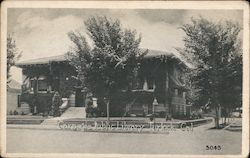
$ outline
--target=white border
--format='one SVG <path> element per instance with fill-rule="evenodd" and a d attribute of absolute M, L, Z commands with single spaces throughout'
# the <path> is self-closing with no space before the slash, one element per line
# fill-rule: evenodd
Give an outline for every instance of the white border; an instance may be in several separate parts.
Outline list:
<path fill-rule="evenodd" d="M 1 116 L 1 149 L 1 156 L 6 157 L 73 157 L 140 157 L 206 157 L 247 157 L 249 150 L 249 7 L 247 2 L 241 1 L 200 1 L 202 2 L 194 1 L 115 1 L 69 1 L 4 1 L 1 6 L 1 65 L 1 100 L 0 98 L 1 104 L 0 108 Z M 6 153 L 6 50 L 7 28 L 7 8 L 93 8 L 128 9 L 196 9 L 236 9 L 240 9 L 244 10 L 244 17 L 243 24 L 244 28 L 243 37 L 243 110 L 243 116 L 242 147 L 242 155 L 141 155 L 131 154 L 127 155 L 123 154 L 59 154 L 24 154 L 26 153 L 12 154 Z"/>

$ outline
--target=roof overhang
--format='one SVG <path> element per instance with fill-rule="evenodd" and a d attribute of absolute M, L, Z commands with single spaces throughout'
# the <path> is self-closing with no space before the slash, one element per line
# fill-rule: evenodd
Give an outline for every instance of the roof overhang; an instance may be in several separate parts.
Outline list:
<path fill-rule="evenodd" d="M 145 59 L 160 60 L 164 61 L 164 59 L 173 59 L 177 60 L 178 64 L 183 66 L 187 68 L 191 68 L 193 66 L 189 63 L 188 63 L 180 57 L 177 53 L 173 53 L 165 51 L 156 50 L 148 49 L 141 49 L 142 52 L 147 52 L 143 58 Z M 47 65 L 53 62 L 54 63 L 58 63 L 65 62 L 68 60 L 65 53 L 62 55 L 52 56 L 48 57 L 33 59 L 28 60 L 24 61 L 21 61 L 16 64 L 16 66 L 21 68 L 26 67 L 37 65 Z"/>
<path fill-rule="evenodd" d="M 44 58 L 32 59 L 24 61 L 21 61 L 16 64 L 16 66 L 22 68 L 36 65 L 37 66 L 41 66 L 48 65 L 52 63 L 57 63 L 66 62 L 67 60 L 65 55 L 60 55 L 56 56 L 46 57 Z"/>

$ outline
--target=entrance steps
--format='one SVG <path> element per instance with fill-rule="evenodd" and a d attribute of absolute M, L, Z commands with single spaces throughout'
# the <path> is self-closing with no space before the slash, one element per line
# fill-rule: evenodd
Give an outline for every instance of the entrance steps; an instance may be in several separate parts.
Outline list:
<path fill-rule="evenodd" d="M 86 114 L 85 107 L 69 107 L 61 116 L 61 117 L 72 118 L 86 118 Z"/>
<path fill-rule="evenodd" d="M 55 117 L 53 118 L 49 118 L 44 120 L 41 124 L 42 125 L 46 125 L 46 126 L 50 125 L 51 126 L 55 126 L 59 124 L 60 120 L 62 120 L 62 118 L 60 117 Z"/>
<path fill-rule="evenodd" d="M 241 124 L 233 123 L 224 128 L 225 129 L 231 131 L 242 131 L 242 125 Z"/>
<path fill-rule="evenodd" d="M 231 118 L 230 124 L 223 129 L 225 129 L 231 131 L 242 131 L 242 119 L 240 118 Z"/>
<path fill-rule="evenodd" d="M 86 118 L 86 114 L 85 107 L 70 107 L 59 117 L 55 117 L 44 120 L 41 124 L 42 125 L 54 125 L 52 126 L 58 125 L 58 123 L 62 120 L 70 118 Z"/>

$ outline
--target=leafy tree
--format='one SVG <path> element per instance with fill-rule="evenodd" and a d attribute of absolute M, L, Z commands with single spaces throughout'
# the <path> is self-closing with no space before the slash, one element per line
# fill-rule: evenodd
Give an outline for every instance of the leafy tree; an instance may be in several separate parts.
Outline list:
<path fill-rule="evenodd" d="M 21 57 L 21 51 L 20 53 L 16 45 L 15 39 L 9 34 L 7 37 L 7 82 L 9 82 L 9 78 L 11 77 L 10 72 L 11 67 L 15 65 L 16 61 Z"/>
<path fill-rule="evenodd" d="M 137 66 L 138 60 L 142 58 L 145 53 L 140 51 L 139 46 L 141 39 L 140 35 L 138 38 L 136 31 L 128 29 L 123 29 L 121 25 L 119 20 L 115 20 L 105 17 L 101 17 L 92 17 L 85 21 L 85 25 L 87 29 L 87 33 L 93 43 L 92 47 L 89 46 L 87 41 L 83 34 L 77 31 L 68 33 L 69 37 L 74 44 L 74 47 L 69 51 L 68 55 L 70 62 L 76 69 L 78 73 L 76 77 L 81 81 L 81 85 L 91 92 L 95 96 L 101 99 L 106 101 L 107 107 L 107 115 L 109 119 L 109 105 L 113 95 L 122 91 L 123 90 L 129 91 L 131 87 L 131 82 L 133 79 L 137 70 Z"/>
<path fill-rule="evenodd" d="M 233 23 L 229 21 L 217 23 L 214 23 L 205 19 L 201 17 L 202 18 L 196 19 L 192 19 L 190 24 L 184 24 L 181 28 L 185 33 L 186 35 L 184 39 L 185 48 L 181 52 L 186 58 L 193 63 L 195 68 L 191 70 L 189 74 L 193 91 L 193 96 L 195 96 L 196 103 L 202 105 L 206 104 L 207 102 L 213 106 L 216 110 L 215 125 L 218 129 L 219 125 L 219 121 L 218 118 L 219 114 L 218 110 L 220 106 L 225 109 L 229 109 L 236 105 L 239 105 L 240 103 L 242 84 L 242 52 L 240 44 L 239 35 L 240 29 L 238 25 Z"/>

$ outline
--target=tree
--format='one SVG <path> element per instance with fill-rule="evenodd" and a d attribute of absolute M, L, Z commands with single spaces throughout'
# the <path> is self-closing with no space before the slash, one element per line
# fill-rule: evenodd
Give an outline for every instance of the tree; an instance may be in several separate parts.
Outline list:
<path fill-rule="evenodd" d="M 16 61 L 21 57 L 21 51 L 20 53 L 16 45 L 15 39 L 9 34 L 7 37 L 7 82 L 9 82 L 9 78 L 11 77 L 10 72 L 11 67 L 15 65 Z"/>
<path fill-rule="evenodd" d="M 242 56 L 240 43 L 239 36 L 240 29 L 238 25 L 233 23 L 229 21 L 217 23 L 214 23 L 205 19 L 201 17 L 202 18 L 196 19 L 192 19 L 190 24 L 184 24 L 181 28 L 185 33 L 186 35 L 184 39 L 185 48 L 180 52 L 186 57 L 193 63 L 195 68 L 191 70 L 189 74 L 196 98 L 195 98 L 198 104 L 205 104 L 208 102 L 216 109 L 215 125 L 218 129 L 219 125 L 219 108 L 222 107 L 225 109 L 230 109 L 236 104 L 240 104 L 241 93 L 242 83 Z"/>
<path fill-rule="evenodd" d="M 137 70 L 137 65 L 138 61 L 145 55 L 145 51 L 144 53 L 140 51 L 139 46 L 141 39 L 140 35 L 138 38 L 136 31 L 128 29 L 123 29 L 121 25 L 119 20 L 114 20 L 110 18 L 97 16 L 99 17 L 92 17 L 85 21 L 85 25 L 87 29 L 88 36 L 89 36 L 93 43 L 92 47 L 89 46 L 87 41 L 83 34 L 78 31 L 68 33 L 70 40 L 74 43 L 74 47 L 68 52 L 68 56 L 71 64 L 75 67 L 78 73 L 77 77 L 81 82 L 81 86 L 86 88 L 89 91 L 96 97 L 105 101 L 107 105 L 107 116 L 109 120 L 109 105 L 113 95 L 122 91 L 123 90 L 129 91 L 131 88 L 131 83 L 134 77 Z"/>

